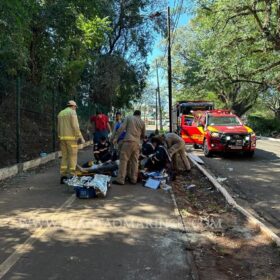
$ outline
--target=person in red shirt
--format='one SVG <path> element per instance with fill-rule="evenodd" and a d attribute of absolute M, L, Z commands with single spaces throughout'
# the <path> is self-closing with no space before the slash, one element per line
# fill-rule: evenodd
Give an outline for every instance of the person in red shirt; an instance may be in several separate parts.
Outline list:
<path fill-rule="evenodd" d="M 90 120 L 91 123 L 93 127 L 93 139 L 95 143 L 99 142 L 100 138 L 103 136 L 107 138 L 108 138 L 108 134 L 111 133 L 111 127 L 109 123 L 109 119 L 108 116 L 107 116 L 100 111 L 96 113 L 98 114 L 96 115 L 91 117 Z"/>

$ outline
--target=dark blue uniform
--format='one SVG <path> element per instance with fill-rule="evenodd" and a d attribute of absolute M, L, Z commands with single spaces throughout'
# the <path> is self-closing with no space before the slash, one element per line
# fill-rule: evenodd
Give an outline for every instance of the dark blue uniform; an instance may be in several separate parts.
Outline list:
<path fill-rule="evenodd" d="M 150 171 L 160 171 L 166 168 L 167 164 L 170 163 L 170 158 L 167 151 L 165 147 L 161 145 L 159 145 L 156 149 L 154 155 L 148 159 L 148 160 L 145 165 L 145 169 L 146 168 Z"/>
<path fill-rule="evenodd" d="M 99 142 L 94 145 L 94 151 L 93 149 L 94 156 L 97 161 L 101 161 L 103 163 L 107 161 L 111 160 L 112 156 L 109 150 L 110 146 L 109 142 L 107 141 L 104 143 Z"/>
<path fill-rule="evenodd" d="M 142 155 L 143 155 L 147 157 L 155 153 L 155 151 L 154 147 L 151 142 L 147 141 L 145 142 L 143 142 L 142 147 Z"/>

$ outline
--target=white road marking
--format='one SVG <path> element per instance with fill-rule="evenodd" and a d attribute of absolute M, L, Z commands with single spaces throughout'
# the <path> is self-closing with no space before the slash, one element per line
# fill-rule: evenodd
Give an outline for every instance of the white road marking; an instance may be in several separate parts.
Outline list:
<path fill-rule="evenodd" d="M 30 252 L 30 249 L 35 242 L 49 230 L 49 228 L 40 228 L 36 230 L 35 231 L 23 244 L 19 245 L 16 249 L 5 261 L 0 264 L 0 279 L 2 279 L 10 270 L 20 259 L 24 254 Z M 76 198 L 74 193 L 73 195 L 64 202 L 57 210 L 57 211 L 52 214 L 52 217 L 57 214 L 62 210 L 70 206 L 75 200 Z"/>

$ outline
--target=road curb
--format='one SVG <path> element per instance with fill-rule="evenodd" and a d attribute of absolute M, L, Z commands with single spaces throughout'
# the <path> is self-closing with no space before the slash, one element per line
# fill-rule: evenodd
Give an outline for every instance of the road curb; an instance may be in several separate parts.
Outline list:
<path fill-rule="evenodd" d="M 257 140 L 268 140 L 276 142 L 280 142 L 280 139 L 270 137 L 258 136 L 257 135 Z"/>
<path fill-rule="evenodd" d="M 57 151 L 49 154 L 47 156 L 40 158 L 38 158 L 28 161 L 14 165 L 13 166 L 0 169 L 0 181 L 10 178 L 20 173 L 45 164 L 60 157 L 61 157 L 61 151 Z M 78 147 L 79 149 L 83 149 L 91 145 L 91 141 L 89 141 L 84 144 L 79 145 Z"/>
<path fill-rule="evenodd" d="M 280 237 L 277 235 L 270 229 L 264 224 L 245 209 L 237 203 L 234 199 L 224 187 L 217 181 L 215 177 L 210 174 L 204 167 L 200 165 L 189 157 L 189 158 L 194 165 L 204 174 L 215 187 L 225 198 L 227 202 L 240 212 L 248 221 L 250 223 L 257 227 L 273 241 L 279 248 L 280 246 Z"/>

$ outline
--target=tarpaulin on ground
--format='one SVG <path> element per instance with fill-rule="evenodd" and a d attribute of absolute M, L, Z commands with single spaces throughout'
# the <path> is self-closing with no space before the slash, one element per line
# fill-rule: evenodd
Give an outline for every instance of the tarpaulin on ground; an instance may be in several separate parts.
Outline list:
<path fill-rule="evenodd" d="M 79 177 L 75 176 L 70 179 L 66 180 L 65 182 L 69 187 L 73 187 L 73 188 L 77 187 L 94 188 L 97 194 L 101 193 L 104 198 L 107 194 L 108 189 L 111 178 L 110 176 L 99 174 L 97 174 L 93 176 L 87 176 Z"/>

